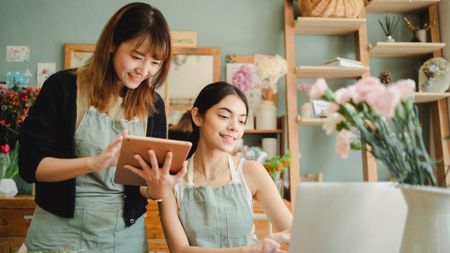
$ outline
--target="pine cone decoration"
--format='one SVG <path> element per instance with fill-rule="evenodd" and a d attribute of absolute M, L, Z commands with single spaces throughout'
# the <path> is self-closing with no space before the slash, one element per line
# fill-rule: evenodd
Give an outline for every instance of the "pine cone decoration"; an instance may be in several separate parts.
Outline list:
<path fill-rule="evenodd" d="M 380 73 L 378 77 L 380 80 L 380 82 L 386 86 L 390 85 L 392 82 L 392 80 L 391 75 L 389 71 L 384 71 Z"/>

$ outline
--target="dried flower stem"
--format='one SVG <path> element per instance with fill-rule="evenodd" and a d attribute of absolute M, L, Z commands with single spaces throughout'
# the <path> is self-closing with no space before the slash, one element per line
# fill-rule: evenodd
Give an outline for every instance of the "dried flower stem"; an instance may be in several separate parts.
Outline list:
<path fill-rule="evenodd" d="M 421 27 L 420 29 L 420 27 L 413 24 L 412 23 L 407 17 L 405 17 L 403 18 L 409 30 L 414 33 L 421 29 L 427 30 L 431 28 L 432 26 L 436 24 L 436 21 L 432 21 L 429 24 L 425 22 L 422 29 Z"/>

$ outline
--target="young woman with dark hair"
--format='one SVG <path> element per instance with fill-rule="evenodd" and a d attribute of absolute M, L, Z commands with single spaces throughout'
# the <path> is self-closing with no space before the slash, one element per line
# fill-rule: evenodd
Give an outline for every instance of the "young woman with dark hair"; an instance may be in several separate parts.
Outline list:
<path fill-rule="evenodd" d="M 245 161 L 229 154 L 243 135 L 248 112 L 248 107 L 245 95 L 235 87 L 225 82 L 218 82 L 206 86 L 199 94 L 191 111 L 193 132 L 191 138 L 193 145 L 192 151 L 188 164 L 187 176 L 176 185 L 173 192 L 160 205 L 160 213 L 164 231 L 170 250 L 175 253 L 184 252 L 248 252 L 263 253 L 282 252 L 279 248 L 279 243 L 288 241 L 290 236 L 289 230 L 292 222 L 292 216 L 282 200 L 272 180 L 262 165 L 254 161 Z M 252 205 L 254 199 L 258 201 L 271 222 L 278 231 L 283 231 L 258 241 L 254 233 Z"/>
<path fill-rule="evenodd" d="M 171 48 L 169 28 L 165 19 L 159 10 L 145 3 L 130 3 L 118 10 L 104 27 L 92 56 L 85 65 L 78 69 L 60 71 L 48 78 L 21 129 L 19 157 L 20 175 L 27 181 L 36 183 L 36 209 L 24 243 L 30 251 L 48 252 L 70 250 L 81 252 L 147 252 L 145 227 L 143 215 L 146 210 L 147 199 L 162 199 L 171 193 L 173 186 L 186 174 L 186 166 L 176 175 L 169 175 L 172 153 L 168 152 L 163 168 L 158 168 L 154 152 L 149 150 L 148 154 L 152 167 L 139 156 L 135 156 L 143 170 L 128 166 L 127 168 L 141 175 L 148 184 L 144 187 L 126 186 L 113 183 L 113 178 L 123 135 L 127 133 L 141 136 L 166 137 L 165 103 L 155 91 L 167 78 L 171 55 Z"/>

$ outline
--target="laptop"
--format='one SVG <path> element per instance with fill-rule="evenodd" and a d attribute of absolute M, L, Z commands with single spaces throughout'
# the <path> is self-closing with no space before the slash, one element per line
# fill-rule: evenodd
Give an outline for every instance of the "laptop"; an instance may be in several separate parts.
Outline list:
<path fill-rule="evenodd" d="M 407 206 L 400 190 L 391 183 L 309 183 L 305 182 L 298 185 L 297 190 L 291 235 L 288 253 L 399 253 L 407 212 Z"/>

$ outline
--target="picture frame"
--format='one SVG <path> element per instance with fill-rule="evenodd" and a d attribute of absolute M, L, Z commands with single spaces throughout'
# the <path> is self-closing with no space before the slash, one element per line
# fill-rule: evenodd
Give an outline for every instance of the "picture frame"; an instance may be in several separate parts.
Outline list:
<path fill-rule="evenodd" d="M 175 124 L 186 110 L 190 110 L 195 99 L 203 87 L 210 83 L 219 81 L 221 79 L 220 75 L 221 59 L 221 52 L 220 48 L 210 47 L 206 48 L 192 47 L 174 47 L 172 51 L 173 55 L 169 74 L 165 84 L 157 92 L 163 97 L 166 104 L 166 111 L 168 124 Z"/>
<path fill-rule="evenodd" d="M 95 49 L 95 44 L 90 44 L 84 43 L 80 44 L 72 43 L 68 43 L 64 44 L 64 69 L 76 68 L 82 66 L 92 55 Z"/>
<path fill-rule="evenodd" d="M 311 102 L 312 106 L 313 116 L 315 118 L 325 118 L 326 116 L 326 111 L 330 103 L 324 100 L 312 100 Z"/>

